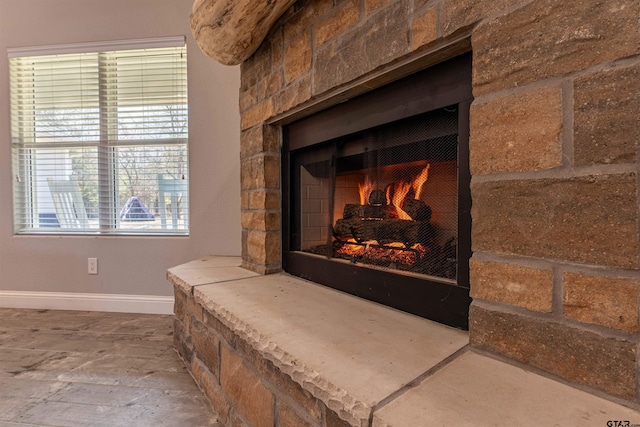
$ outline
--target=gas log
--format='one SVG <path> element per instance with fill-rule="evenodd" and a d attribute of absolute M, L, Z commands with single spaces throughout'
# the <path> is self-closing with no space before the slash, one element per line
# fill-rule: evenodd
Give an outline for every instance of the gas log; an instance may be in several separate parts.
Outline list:
<path fill-rule="evenodd" d="M 372 205 L 346 204 L 343 210 L 343 219 L 359 218 L 366 219 L 392 219 L 397 218 L 395 207 L 387 205 Z M 403 203 L 402 208 L 414 221 L 431 221 L 432 209 L 422 201 L 413 199 L 406 199 Z"/>
<path fill-rule="evenodd" d="M 432 212 L 431 208 L 422 201 L 414 199 L 405 199 L 403 203 L 402 208 L 413 220 L 420 221 L 425 221 L 429 222 L 431 220 Z"/>
<path fill-rule="evenodd" d="M 387 205 L 379 206 L 352 204 L 345 205 L 342 219 L 337 220 L 333 230 L 336 238 L 342 240 L 354 239 L 358 242 L 370 241 L 374 240 L 383 245 L 398 241 L 409 247 L 419 243 L 425 246 L 431 244 L 435 234 L 434 229 L 430 222 L 431 210 L 423 201 L 410 199 L 403 204 L 404 210 L 411 216 L 411 220 L 398 219 L 395 208 Z"/>
<path fill-rule="evenodd" d="M 401 242 L 408 246 L 420 243 L 420 223 L 411 221 L 395 219 L 377 220 L 366 220 L 359 218 L 352 218 L 347 220 L 341 219 L 337 221 L 334 230 L 335 234 L 339 239 L 344 240 L 352 238 L 359 242 L 375 240 L 380 244 L 387 244 L 393 242 Z"/>

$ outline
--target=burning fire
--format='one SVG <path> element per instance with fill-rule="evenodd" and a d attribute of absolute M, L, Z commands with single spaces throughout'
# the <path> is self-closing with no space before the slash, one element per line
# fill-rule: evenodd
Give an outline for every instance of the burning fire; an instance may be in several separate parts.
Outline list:
<path fill-rule="evenodd" d="M 422 244 L 415 244 L 411 247 L 412 251 L 408 251 L 402 243 L 391 243 L 383 247 L 378 246 L 376 241 L 370 241 L 359 243 L 354 239 L 349 239 L 337 249 L 337 253 L 344 256 L 353 257 L 366 257 L 373 261 L 389 261 L 411 266 L 416 263 L 418 259 L 423 257 L 427 250 Z"/>
<path fill-rule="evenodd" d="M 399 181 L 391 184 L 386 187 L 386 193 L 387 204 L 394 207 L 397 213 L 397 218 L 402 219 L 411 220 L 411 218 L 402 208 L 403 202 L 411 190 L 413 190 L 413 198 L 417 200 L 421 198 L 423 187 L 428 179 L 429 174 L 430 164 L 427 164 L 415 178 L 411 182 L 403 181 Z M 369 202 L 368 198 L 372 191 L 376 190 L 378 184 L 366 175 L 364 183 L 358 185 L 360 200 L 360 205 L 365 205 Z"/>
<path fill-rule="evenodd" d="M 411 216 L 406 213 L 402 208 L 405 199 L 411 190 L 413 189 L 413 198 L 417 200 L 421 197 L 424 185 L 428 179 L 430 164 L 427 164 L 422 170 L 411 182 L 403 181 L 398 181 L 387 186 L 386 191 L 387 204 L 395 209 L 396 217 L 405 220 L 412 220 Z M 361 205 L 364 204 L 362 200 L 364 200 L 361 191 Z M 368 181 L 368 176 L 365 180 L 365 188 Z"/>
<path fill-rule="evenodd" d="M 378 187 L 378 183 L 366 176 L 364 182 L 358 184 L 361 207 L 372 206 L 369 210 L 375 214 L 372 218 L 363 217 L 363 213 L 367 209 L 360 209 L 360 216 L 349 216 L 347 220 L 338 221 L 355 221 L 354 224 L 341 223 L 340 230 L 341 239 L 335 242 L 334 248 L 337 254 L 350 258 L 364 258 L 375 264 L 383 265 L 388 262 L 411 266 L 415 264 L 424 257 L 429 248 L 419 243 L 411 244 L 400 242 L 389 242 L 390 239 L 384 238 L 382 243 L 375 240 L 368 240 L 364 241 L 364 237 L 371 239 L 373 235 L 377 236 L 377 232 L 362 226 L 374 221 L 380 221 L 380 227 L 388 224 L 383 221 L 399 219 L 411 221 L 415 220 L 403 208 L 408 198 L 420 200 L 424 187 L 429 175 L 430 164 L 426 164 L 412 180 L 398 180 L 387 185 L 382 192 Z M 393 235 L 393 239 L 402 239 L 402 232 Z M 412 226 L 417 225 L 408 223 L 403 225 Z M 346 236 L 355 236 L 350 239 Z"/>
<path fill-rule="evenodd" d="M 387 204 L 395 208 L 397 218 L 405 220 L 412 220 L 411 216 L 404 211 L 401 207 L 407 195 L 412 188 L 411 183 L 405 181 L 401 181 L 388 186 L 386 190 Z"/>
<path fill-rule="evenodd" d="M 429 175 L 430 164 L 427 164 L 425 168 L 420 172 L 412 182 L 411 185 L 414 191 L 414 199 L 418 200 L 421 198 L 423 187 L 427 180 Z"/>
<path fill-rule="evenodd" d="M 363 184 L 358 184 L 360 199 L 360 205 L 364 205 L 368 203 L 368 197 L 371 192 L 376 189 L 377 185 L 374 181 L 371 181 L 367 175 Z"/>

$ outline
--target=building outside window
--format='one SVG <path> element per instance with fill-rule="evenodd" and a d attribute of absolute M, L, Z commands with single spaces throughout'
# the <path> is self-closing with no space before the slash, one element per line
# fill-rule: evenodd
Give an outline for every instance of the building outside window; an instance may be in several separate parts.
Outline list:
<path fill-rule="evenodd" d="M 14 206 L 15 232 L 21 234 L 188 234 L 189 223 L 188 164 L 188 117 L 186 47 L 184 37 L 122 42 L 82 44 L 9 50 Z"/>

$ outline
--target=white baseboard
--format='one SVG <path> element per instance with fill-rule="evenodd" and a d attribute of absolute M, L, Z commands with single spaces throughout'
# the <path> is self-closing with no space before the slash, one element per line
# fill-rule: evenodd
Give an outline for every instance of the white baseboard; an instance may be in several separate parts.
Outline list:
<path fill-rule="evenodd" d="M 60 293 L 56 292 L 38 292 L 4 291 L 0 290 L 0 308 L 16 308 L 39 309 L 94 311 L 111 312 L 157 314 L 173 314 L 174 300 L 173 296 L 131 295 L 115 294 Z"/>

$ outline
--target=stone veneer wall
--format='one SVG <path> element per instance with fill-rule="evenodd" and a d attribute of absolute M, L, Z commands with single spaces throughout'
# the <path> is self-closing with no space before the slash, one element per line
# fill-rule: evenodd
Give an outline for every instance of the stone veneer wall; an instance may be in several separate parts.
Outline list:
<path fill-rule="evenodd" d="M 276 425 L 280 427 L 351 427 L 349 423 L 343 420 L 320 400 L 304 389 L 252 347 L 252 345 L 197 303 L 192 294 L 188 294 L 178 286 L 174 286 L 175 305 L 174 334 L 174 345 L 194 379 L 212 405 L 224 426 L 241 427 L 272 427 Z"/>
<path fill-rule="evenodd" d="M 281 268 L 280 201 L 280 144 L 278 127 L 269 124 L 321 101 L 329 105 L 342 88 L 355 87 L 369 77 L 383 75 L 386 69 L 431 57 L 443 59 L 441 52 L 456 39 L 470 40 L 473 53 L 473 101 L 470 123 L 470 166 L 472 174 L 472 242 L 470 335 L 472 344 L 617 398 L 638 402 L 638 305 L 640 285 L 639 263 L 638 142 L 640 131 L 640 5 L 638 0 L 533 1 L 501 0 L 299 0 L 280 20 L 257 52 L 243 66 L 240 98 L 241 126 L 243 266 L 261 273 L 277 272 Z"/>

